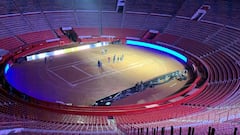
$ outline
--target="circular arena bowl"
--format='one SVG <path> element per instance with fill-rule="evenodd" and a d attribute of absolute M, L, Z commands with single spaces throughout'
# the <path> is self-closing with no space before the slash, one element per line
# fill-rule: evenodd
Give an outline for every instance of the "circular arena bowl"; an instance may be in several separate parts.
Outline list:
<path fill-rule="evenodd" d="M 186 0 L 174 1 L 176 0 L 150 2 L 137 0 L 131 1 L 118 0 L 114 1 L 105 0 L 93 1 L 95 0 L 43 1 L 1 0 L 0 25 L 1 71 L 0 118 L 4 122 L 0 134 L 14 132 L 29 134 L 108 134 L 132 134 L 167 133 L 186 134 L 195 130 L 195 134 L 207 134 L 206 129 L 217 134 L 232 134 L 233 128 L 236 135 L 239 118 L 239 78 L 240 74 L 239 65 L 240 40 L 239 19 L 237 19 L 238 2 L 228 1 L 214 2 L 206 1 L 195 3 Z"/>
<path fill-rule="evenodd" d="M 182 50 L 155 43 L 150 43 L 138 40 L 126 39 L 124 44 L 117 38 L 110 39 L 108 38 L 98 38 L 89 43 L 79 42 L 67 43 L 61 40 L 56 42 L 30 46 L 26 48 L 21 48 L 13 58 L 8 61 L 4 69 L 5 77 L 9 88 L 10 95 L 16 92 L 20 92 L 25 101 L 32 103 L 36 100 L 42 101 L 51 104 L 66 106 L 70 106 L 87 107 L 91 108 L 91 112 L 97 113 L 99 108 L 103 108 L 96 106 L 112 106 L 105 108 L 107 112 L 115 114 L 122 113 L 121 107 L 125 108 L 123 112 L 131 112 L 153 108 L 159 108 L 171 104 L 175 104 L 192 97 L 193 93 L 197 93 L 203 89 L 195 89 L 201 85 L 196 85 L 202 77 L 197 77 L 200 72 L 194 67 L 194 63 L 185 56 L 190 54 L 181 54 Z M 89 112 L 86 108 L 84 112 Z M 132 107 L 136 107 L 135 111 Z M 80 110 L 76 112 L 82 113 Z M 116 110 L 113 109 L 116 105 Z M 57 111 L 60 108 L 56 107 Z"/>
<path fill-rule="evenodd" d="M 187 57 L 175 51 L 159 45 L 132 40 L 127 40 L 127 45 L 119 44 L 109 44 L 109 42 L 100 42 L 89 44 L 82 44 L 74 43 L 63 48 L 56 47 L 25 56 L 22 56 L 16 60 L 16 63 L 12 64 L 6 72 L 5 76 L 10 85 L 14 88 L 29 96 L 42 100 L 51 102 L 78 105 L 105 105 L 111 103 L 111 105 L 119 105 L 138 104 L 157 101 L 181 91 L 181 88 L 185 86 L 193 77 L 187 73 Z"/>

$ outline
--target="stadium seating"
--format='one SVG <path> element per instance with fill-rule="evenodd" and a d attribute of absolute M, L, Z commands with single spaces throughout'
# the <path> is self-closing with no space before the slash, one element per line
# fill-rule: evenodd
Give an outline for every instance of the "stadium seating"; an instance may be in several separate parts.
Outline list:
<path fill-rule="evenodd" d="M 22 2 L 18 1 L 14 1 L 14 3 L 16 6 L 17 7 L 18 7 L 19 12 L 27 13 L 28 12 L 32 12 L 41 11 L 41 9 L 38 5 L 34 0 L 30 0 Z"/>
<path fill-rule="evenodd" d="M 87 28 L 85 27 L 90 28 L 88 27 L 95 28 L 99 28 L 99 21 L 100 19 L 99 12 L 95 11 L 89 12 L 82 12 L 78 11 L 75 13 L 78 20 L 78 27 L 83 27 Z"/>
<path fill-rule="evenodd" d="M 239 61 L 240 55 L 239 51 L 240 53 L 240 48 L 239 50 L 240 46 L 239 40 L 238 42 L 231 44 L 233 45 L 229 45 L 229 46 L 224 48 L 223 51 L 230 57 L 234 60 L 237 61 Z"/>
<path fill-rule="evenodd" d="M 231 82 L 215 83 L 208 85 L 208 87 L 200 94 L 193 99 L 190 100 L 185 103 L 186 105 L 195 106 L 204 107 L 215 106 L 219 104 L 220 102 L 230 96 L 228 95 L 236 90 L 236 84 L 239 82 L 235 81 L 233 81 Z"/>
<path fill-rule="evenodd" d="M 156 42 L 159 41 L 163 42 L 168 44 L 175 45 L 175 42 L 179 40 L 181 38 L 179 37 L 178 36 L 165 33 L 163 34 L 157 34 L 155 38 L 152 40 Z"/>
<path fill-rule="evenodd" d="M 74 27 L 78 24 L 77 23 L 75 19 L 74 13 L 72 12 L 47 12 L 45 13 L 46 17 L 49 21 L 48 21 L 53 29 L 57 29 L 61 27 Z"/>
<path fill-rule="evenodd" d="M 182 37 L 188 38 L 197 41 L 202 42 L 207 38 L 218 31 L 222 26 L 220 26 L 215 24 L 207 23 L 203 21 L 197 22 L 199 21 L 192 21 L 188 19 L 184 18 L 180 18 L 176 17 L 170 21 L 168 25 L 164 31 L 164 33 L 166 33 L 179 36 Z"/>
<path fill-rule="evenodd" d="M 99 30 L 95 28 L 74 28 L 74 29 L 78 36 L 99 36 Z"/>
<path fill-rule="evenodd" d="M 102 12 L 102 27 L 105 28 L 119 28 L 121 27 L 123 15 L 119 13 L 113 12 Z"/>
<path fill-rule="evenodd" d="M 52 2 L 48 1 L 42 1 L 38 2 L 39 5 L 43 11 L 53 11 L 64 10 L 68 10 L 73 9 L 74 6 L 77 6 L 77 4 L 75 4 L 73 0 L 68 1 L 64 1 L 62 0 L 60 1 L 56 1 Z M 81 5 L 80 3 L 79 5 Z"/>
<path fill-rule="evenodd" d="M 144 29 L 142 25 L 143 24 L 145 23 L 145 18 L 146 20 L 147 14 L 145 13 L 138 13 L 140 14 L 132 13 L 127 13 L 125 16 L 124 23 L 123 21 L 123 26 L 124 28 L 128 28 L 139 29 L 139 30 Z"/>
<path fill-rule="evenodd" d="M 31 28 L 26 20 L 20 15 L 13 15 L 15 16 L 5 17 L 1 17 L 0 20 L 4 28 L 5 26 L 6 30 L 7 28 L 10 34 L 11 33 L 13 35 L 17 35 L 25 33 L 32 32 L 32 28 Z"/>
<path fill-rule="evenodd" d="M 11 34 L 8 29 L 2 25 L 1 24 L 0 33 L 0 37 L 1 39 L 12 36 L 12 32 Z"/>
<path fill-rule="evenodd" d="M 104 28 L 103 31 L 103 35 L 106 35 L 115 36 L 119 38 L 132 37 L 141 38 L 143 35 L 145 31 L 141 30 L 131 29 L 125 28 L 121 29 L 117 28 Z"/>
<path fill-rule="evenodd" d="M 179 10 L 178 9 L 177 16 L 182 16 L 191 18 L 196 11 L 202 6 L 203 2 L 201 1 L 193 2 L 189 2 L 188 0 L 186 1 L 185 1 Z"/>
<path fill-rule="evenodd" d="M 203 58 L 208 64 L 212 74 L 210 77 L 211 78 L 210 81 L 225 81 L 238 79 L 239 75 L 239 73 L 238 66 L 236 65 L 234 60 L 228 58 L 226 54 L 219 52 Z"/>
<path fill-rule="evenodd" d="M 25 42 L 20 41 L 17 37 L 9 37 L 7 38 L 1 39 L 0 45 L 1 47 L 1 49 L 12 50 L 25 44 L 23 43 Z"/>
<path fill-rule="evenodd" d="M 211 1 L 205 2 L 199 1 L 194 3 L 189 0 L 179 0 L 181 1 L 170 0 L 149 2 L 140 0 L 126 1 L 126 6 L 123 13 L 116 13 L 116 1 L 102 0 L 100 4 L 93 5 L 88 3 L 95 2 L 95 0 L 83 1 L 83 4 L 77 4 L 75 0 L 63 1 L 38 1 L 38 4 L 33 0 L 24 1 L 24 3 L 17 1 L 2 0 L 0 10 L 0 48 L 15 52 L 16 49 L 30 48 L 35 43 L 45 43 L 45 40 L 59 37 L 66 39 L 60 29 L 60 27 L 72 27 L 79 36 L 91 36 L 96 37 L 109 35 L 118 38 L 132 37 L 141 38 L 147 30 L 151 29 L 161 31 L 154 39 L 148 42 L 162 42 L 168 44 L 174 48 L 179 48 L 185 53 L 190 55 L 205 64 L 208 73 L 201 74 L 203 78 L 207 77 L 208 84 L 204 90 L 199 94 L 188 100 L 165 107 L 167 108 L 150 109 L 145 112 L 141 111 L 130 114 L 126 113 L 115 115 L 110 115 L 78 114 L 78 107 L 72 106 L 64 106 L 37 101 L 25 102 L 16 97 L 12 97 L 11 91 L 1 88 L 0 101 L 0 132 L 10 130 L 19 130 L 19 134 L 43 134 L 48 135 L 59 134 L 88 134 L 92 133 L 99 134 L 153 134 L 153 132 L 160 134 L 162 127 L 165 127 L 165 134 L 171 134 L 171 126 L 174 127 L 173 134 L 180 134 L 180 127 L 183 134 L 187 134 L 190 127 L 194 128 L 195 135 L 207 134 L 210 127 L 216 129 L 215 134 L 233 134 L 235 128 L 240 129 L 239 121 L 240 121 L 239 107 L 240 99 L 240 53 L 239 6 L 232 1 Z M 202 4 L 210 4 L 211 8 L 201 21 L 195 21 L 189 20 L 194 13 Z M 100 107 L 100 111 L 104 112 L 109 110 Z M 133 110 L 136 109 L 142 110 L 137 107 L 131 106 Z M 130 108 L 122 108 L 123 112 Z M 90 108 L 88 112 L 95 108 Z M 52 110 L 48 108 L 56 108 Z"/>
<path fill-rule="evenodd" d="M 134 0 L 136 1 L 128 1 L 125 3 L 129 6 L 126 6 L 126 11 L 142 12 L 149 13 L 150 13 L 168 14 L 169 15 L 176 14 L 176 9 L 180 8 L 180 5 L 182 5 L 184 1 L 185 0 L 175 1 L 169 1 L 165 0 L 164 2 L 156 1 L 150 3 L 146 1 L 138 0 Z"/>
<path fill-rule="evenodd" d="M 210 45 L 213 47 L 218 48 L 222 48 L 230 45 L 234 43 L 240 36 L 239 37 L 240 31 L 233 29 L 225 27 L 226 28 L 223 28 L 217 32 L 210 38 L 207 40 L 203 42 Z"/>
<path fill-rule="evenodd" d="M 50 30 L 46 31 L 41 31 L 29 33 L 21 35 L 18 36 L 27 43 L 29 44 L 38 42 L 42 42 L 49 39 L 53 39 L 56 38 L 56 37 L 52 31 Z"/>
<path fill-rule="evenodd" d="M 163 15 L 157 14 L 150 14 L 147 18 L 145 22 L 145 28 L 148 29 L 158 30 L 158 31 L 162 32 L 168 24 L 171 19 L 172 16 Z M 162 23 L 159 23 L 160 22 Z"/>
<path fill-rule="evenodd" d="M 176 46 L 188 51 L 194 54 L 195 55 L 200 56 L 198 57 L 203 56 L 211 53 L 215 50 L 210 46 L 208 46 L 200 42 L 195 41 L 190 39 L 182 38 L 181 39 L 180 38 L 176 44 L 175 44 Z"/>
<path fill-rule="evenodd" d="M 13 1 L 10 1 L 4 0 L 2 1 L 1 2 L 1 6 L 2 4 L 1 9 L 0 15 L 1 13 L 1 15 L 14 14 L 19 13 L 19 12 Z"/>
<path fill-rule="evenodd" d="M 31 27 L 32 27 L 34 31 L 42 31 L 51 29 L 51 27 L 46 19 L 45 15 L 43 13 L 39 12 L 40 13 L 34 13 L 30 14 L 26 13 L 24 15 L 31 25 Z"/>
<path fill-rule="evenodd" d="M 203 18 L 204 20 L 208 20 L 210 21 L 219 23 L 224 24 L 229 24 L 229 23 L 233 25 L 234 26 L 240 26 L 238 25 L 237 24 L 237 20 L 233 19 L 236 21 L 232 21 L 232 18 L 237 17 L 238 15 L 236 17 L 235 13 L 236 12 L 240 11 L 239 10 L 237 7 L 237 4 L 235 4 L 229 1 L 223 1 L 219 2 L 210 1 L 210 2 L 206 3 L 212 6 L 210 7 L 214 10 L 208 10 L 208 12 Z M 227 11 L 231 10 L 234 9 L 234 11 L 233 12 L 229 12 Z M 220 10 L 216 10 L 219 9 L 216 7 L 221 7 L 221 9 Z M 220 16 L 218 15 L 221 14 Z M 234 14 L 235 16 L 233 16 Z M 230 5 L 232 6 L 229 6 Z"/>

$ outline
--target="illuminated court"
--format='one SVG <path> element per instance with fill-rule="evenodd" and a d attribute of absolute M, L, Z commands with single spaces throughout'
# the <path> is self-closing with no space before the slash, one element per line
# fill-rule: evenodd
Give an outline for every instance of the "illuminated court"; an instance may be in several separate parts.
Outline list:
<path fill-rule="evenodd" d="M 13 65 L 10 75 L 12 75 L 10 81 L 16 88 L 28 95 L 30 95 L 38 99 L 55 102 L 71 103 L 75 105 L 92 105 L 95 101 L 134 86 L 138 82 L 142 81 L 145 82 L 155 77 L 179 70 L 184 70 L 184 65 L 173 57 L 155 50 L 139 47 L 120 45 L 109 45 L 104 47 L 93 48 L 56 56 L 50 57 L 46 59 L 31 61 Z M 159 100 L 172 94 L 179 90 L 188 80 L 179 81 L 177 80 L 173 80 L 165 84 L 155 87 L 120 100 L 116 102 L 112 105 L 138 104 L 148 102 Z M 98 60 L 102 63 L 101 67 L 98 67 Z"/>

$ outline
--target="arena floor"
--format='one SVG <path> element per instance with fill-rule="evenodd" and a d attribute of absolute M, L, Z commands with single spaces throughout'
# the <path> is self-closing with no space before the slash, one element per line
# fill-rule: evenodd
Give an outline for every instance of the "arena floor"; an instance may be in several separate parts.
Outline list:
<path fill-rule="evenodd" d="M 27 94 L 39 99 L 54 102 L 72 103 L 74 105 L 92 105 L 95 101 L 115 93 L 134 86 L 137 82 L 149 80 L 160 75 L 184 69 L 184 65 L 175 59 L 169 56 L 156 51 L 144 48 L 122 45 L 108 45 L 110 46 L 101 47 L 55 56 L 46 60 L 48 61 L 39 60 L 28 62 L 24 62 L 20 64 L 14 64 L 11 68 L 11 74 L 12 74 L 10 82 L 18 89 Z M 118 101 L 112 105 L 138 104 L 158 100 L 168 96 L 174 93 L 185 84 L 187 80 L 182 81 L 174 80 L 163 85 L 153 88 Z M 97 64 L 98 59 L 102 62 L 102 68 L 98 68 Z M 107 54 L 102 54 L 102 49 L 107 49 Z M 116 60 L 113 62 L 114 54 Z M 123 57 L 123 60 L 117 60 Z"/>

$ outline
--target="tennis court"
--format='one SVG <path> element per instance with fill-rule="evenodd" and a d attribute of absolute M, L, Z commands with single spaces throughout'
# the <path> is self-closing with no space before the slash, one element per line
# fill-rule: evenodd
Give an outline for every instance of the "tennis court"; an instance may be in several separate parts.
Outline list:
<path fill-rule="evenodd" d="M 43 60 L 32 61 L 19 64 L 13 66 L 17 74 L 18 74 L 25 78 L 24 80 L 17 79 L 19 87 L 23 92 L 36 98 L 53 102 L 60 101 L 66 103 L 72 103 L 76 105 L 91 105 L 97 100 L 128 88 L 134 86 L 137 82 L 149 80 L 157 76 L 172 72 L 178 70 L 184 70 L 184 65 L 175 59 L 169 56 L 150 49 L 121 45 L 110 45 L 102 47 L 89 49 L 67 54 L 59 55 L 52 58 L 48 58 L 46 62 Z M 163 98 L 175 92 L 186 83 L 187 80 L 183 81 L 174 81 L 164 85 L 161 91 L 161 86 L 153 92 L 142 94 L 135 99 L 137 103 L 142 103 Z M 98 67 L 98 60 L 102 63 L 101 67 Z M 103 49 L 108 51 L 106 53 L 102 53 Z M 20 86 L 20 84 L 24 84 L 24 86 Z M 29 83 L 22 83 L 27 81 Z M 133 100 L 132 103 L 136 103 Z"/>

